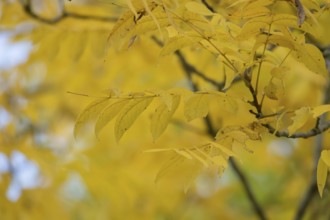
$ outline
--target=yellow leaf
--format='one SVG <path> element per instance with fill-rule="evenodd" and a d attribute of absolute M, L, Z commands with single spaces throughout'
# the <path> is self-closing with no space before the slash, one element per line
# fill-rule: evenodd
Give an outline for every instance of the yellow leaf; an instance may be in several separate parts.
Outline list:
<path fill-rule="evenodd" d="M 200 3 L 196 2 L 189 2 L 185 4 L 185 6 L 188 10 L 197 14 L 208 16 L 214 15 L 215 14 L 211 11 L 204 5 Z"/>
<path fill-rule="evenodd" d="M 167 151 L 171 151 L 173 149 L 167 148 L 160 148 L 156 149 L 152 149 L 143 151 L 143 152 L 148 153 L 163 152 Z"/>
<path fill-rule="evenodd" d="M 247 10 L 240 10 L 236 12 L 232 15 L 233 17 L 244 18 L 251 18 L 260 16 L 264 16 L 270 13 L 270 10 L 266 7 L 257 7 Z"/>
<path fill-rule="evenodd" d="M 119 141 L 124 133 L 128 130 L 137 118 L 149 105 L 153 99 L 153 97 L 140 97 L 142 98 L 133 99 L 129 102 L 119 114 L 116 120 L 115 125 L 115 136 L 117 141 Z"/>
<path fill-rule="evenodd" d="M 279 79 L 283 79 L 284 76 L 286 72 L 288 72 L 290 69 L 286 66 L 282 66 L 278 67 L 274 67 L 271 71 L 271 75 L 275 78 Z"/>
<path fill-rule="evenodd" d="M 293 122 L 288 128 L 289 134 L 290 136 L 303 126 L 307 121 L 310 115 L 310 109 L 308 107 L 304 107 L 295 111 L 295 116 L 291 118 L 293 121 Z"/>
<path fill-rule="evenodd" d="M 135 18 L 138 18 L 138 15 L 136 10 L 133 4 L 132 4 L 131 0 L 126 0 L 126 3 L 128 7 L 135 16 Z"/>
<path fill-rule="evenodd" d="M 276 94 L 277 92 L 277 88 L 275 84 L 271 81 L 264 89 L 264 91 L 266 95 L 269 99 L 276 100 L 278 100 L 278 98 Z"/>
<path fill-rule="evenodd" d="M 188 121 L 190 121 L 196 118 L 202 117 L 206 117 L 209 111 L 209 101 L 210 97 L 209 94 L 197 93 L 195 94 L 193 94 L 185 103 L 184 109 L 184 113 Z"/>
<path fill-rule="evenodd" d="M 175 27 L 171 26 L 168 26 L 170 27 L 166 27 L 167 33 L 168 33 L 168 37 L 171 38 L 176 36 L 180 33 L 178 31 Z"/>
<path fill-rule="evenodd" d="M 99 133 L 102 129 L 103 129 L 105 125 L 111 121 L 123 108 L 129 101 L 130 100 L 124 99 L 110 104 L 104 108 L 104 109 L 99 115 L 96 121 L 95 128 L 95 133 L 97 137 Z"/>
<path fill-rule="evenodd" d="M 272 34 L 272 35 L 269 36 L 268 41 L 268 42 L 277 46 L 280 46 L 288 48 L 293 50 L 294 49 L 296 48 L 295 42 L 290 39 L 286 37 L 285 36 Z"/>
<path fill-rule="evenodd" d="M 135 25 L 134 18 L 135 15 L 131 12 L 133 11 L 128 11 L 122 15 L 116 23 L 112 29 L 109 35 L 108 40 L 110 43 L 111 44 L 115 44 L 117 45 L 119 41 L 126 37 L 133 29 Z M 118 48 L 120 48 L 121 44 Z"/>
<path fill-rule="evenodd" d="M 180 49 L 184 48 L 185 47 L 191 46 L 198 43 L 199 41 L 203 40 L 203 38 L 199 36 L 194 35 L 196 36 L 190 35 L 192 36 L 186 35 L 177 35 L 177 36 L 170 38 L 165 44 L 161 51 L 160 55 L 163 56 L 169 55 Z"/>
<path fill-rule="evenodd" d="M 330 106 L 329 104 L 327 105 L 323 105 L 315 107 L 312 109 L 313 117 L 316 118 L 325 113 L 330 111 Z"/>
<path fill-rule="evenodd" d="M 169 160 L 161 167 L 156 176 L 155 181 L 156 183 L 172 169 L 170 168 L 172 168 L 180 164 L 184 159 L 179 155 L 177 154 Z"/>
<path fill-rule="evenodd" d="M 209 165 L 206 161 L 205 159 L 204 159 L 192 150 L 188 149 L 186 149 L 186 151 L 202 164 L 206 167 L 209 167 Z"/>
<path fill-rule="evenodd" d="M 321 154 L 321 157 L 324 162 L 325 162 L 328 167 L 330 167 L 330 150 L 323 150 Z"/>
<path fill-rule="evenodd" d="M 225 90 L 229 88 L 232 84 L 234 80 L 238 74 L 236 72 L 232 71 L 227 71 L 225 72 L 226 78 L 225 85 L 223 89 Z"/>
<path fill-rule="evenodd" d="M 221 155 L 216 156 L 212 157 L 212 162 L 215 164 L 219 166 L 222 166 L 224 169 L 227 168 L 228 165 L 228 161 Z"/>
<path fill-rule="evenodd" d="M 194 158 L 184 149 L 174 149 L 176 148 L 172 149 L 178 154 L 186 158 L 191 160 L 192 159 Z"/>
<path fill-rule="evenodd" d="M 238 109 L 238 105 L 235 99 L 226 95 L 222 97 L 214 97 L 217 98 L 218 103 L 220 103 L 220 105 L 225 107 L 226 111 L 230 112 L 231 113 L 236 113 Z"/>
<path fill-rule="evenodd" d="M 328 168 L 324 161 L 321 159 L 319 159 L 317 169 L 317 184 L 319 193 L 321 197 L 323 197 L 322 196 L 326 181 L 328 172 Z"/>
<path fill-rule="evenodd" d="M 209 142 L 210 146 L 213 147 L 214 147 L 220 150 L 224 153 L 229 156 L 237 157 L 238 159 L 238 155 L 233 152 L 233 151 L 219 143 L 215 142 Z"/>
<path fill-rule="evenodd" d="M 322 52 L 315 46 L 311 44 L 303 44 L 302 46 L 301 44 L 295 54 L 298 61 L 302 63 L 310 70 L 317 74 L 324 75 L 322 76 L 327 76 L 327 71 L 325 61 Z"/>
<path fill-rule="evenodd" d="M 167 107 L 169 111 L 170 110 L 172 109 L 173 97 L 169 92 L 168 92 L 163 91 L 159 93 L 159 96 L 160 98 Z"/>
<path fill-rule="evenodd" d="M 180 96 L 173 96 L 172 99 L 171 107 L 170 110 L 165 102 L 164 104 L 164 102 L 160 104 L 152 115 L 151 120 L 151 132 L 154 140 L 155 140 L 164 132 L 177 108 L 180 102 Z"/>
<path fill-rule="evenodd" d="M 110 97 L 106 97 L 108 98 L 103 98 L 96 100 L 88 105 L 80 114 L 77 119 L 75 123 L 74 131 L 74 135 L 76 138 L 78 134 L 82 127 L 88 122 L 93 119 L 97 117 L 100 113 L 109 103 L 109 101 L 111 101 Z"/>

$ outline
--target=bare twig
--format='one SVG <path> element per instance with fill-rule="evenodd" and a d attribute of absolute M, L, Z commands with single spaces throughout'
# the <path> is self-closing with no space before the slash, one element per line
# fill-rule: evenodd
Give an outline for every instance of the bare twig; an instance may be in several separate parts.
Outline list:
<path fill-rule="evenodd" d="M 215 10 L 206 0 L 202 0 L 202 2 L 210 11 L 215 12 Z"/>
<path fill-rule="evenodd" d="M 250 202 L 255 213 L 259 218 L 261 220 L 265 220 L 267 219 L 265 214 L 262 208 L 258 202 L 246 177 L 244 173 L 239 167 L 233 159 L 229 159 L 229 163 L 238 177 Z M 207 133 L 213 138 L 215 137 L 216 133 L 216 131 L 212 124 L 212 123 L 209 117 L 208 116 L 203 119 L 207 128 Z M 190 81 L 192 86 L 193 91 L 198 91 L 198 87 L 195 83 L 191 81 L 192 72 L 190 68 L 186 68 L 185 64 L 181 62 L 182 67 L 185 71 L 187 77 Z M 182 54 L 181 55 L 182 57 L 184 61 L 186 61 L 185 60 Z M 219 88 L 220 91 L 223 88 Z"/>
<path fill-rule="evenodd" d="M 204 80 L 204 81 L 209 83 L 215 87 L 219 90 L 221 90 L 224 88 L 225 84 L 225 82 L 218 82 L 215 80 L 207 76 L 196 68 L 196 67 L 192 65 L 188 62 L 184 56 L 180 51 L 176 51 L 175 53 L 179 59 L 180 63 L 182 67 L 185 71 L 187 77 L 191 82 L 191 78 L 193 74 L 194 74 Z M 151 36 L 152 40 L 157 44 L 162 47 L 163 46 L 163 42 L 162 42 L 154 36 Z M 234 83 L 240 80 L 239 78 L 235 78 L 233 82 Z"/>
<path fill-rule="evenodd" d="M 305 192 L 304 196 L 301 200 L 297 209 L 296 215 L 295 216 L 295 220 L 301 220 L 303 217 L 309 205 L 316 194 L 317 192 L 317 177 L 316 179 L 317 171 L 317 167 L 318 161 L 321 155 L 321 153 L 323 146 L 323 142 L 324 136 L 325 135 L 321 134 L 316 137 L 315 143 L 314 154 L 314 166 L 313 171 L 312 178 Z M 324 98 L 323 103 L 325 104 L 330 102 L 330 83 L 329 81 L 326 90 L 325 88 L 324 94 Z M 325 115 L 323 115 L 317 120 L 316 125 L 316 127 L 319 127 L 320 122 L 321 122 L 325 119 Z M 321 49 L 323 53 L 324 57 L 327 57 L 326 50 Z M 329 76 L 330 74 L 330 66 L 328 66 Z M 328 58 L 327 61 L 329 60 Z"/>
<path fill-rule="evenodd" d="M 294 138 L 308 138 L 313 137 L 322 133 L 330 129 L 330 121 L 328 121 L 318 127 L 314 127 L 314 128 L 306 132 L 298 132 L 291 135 L 286 131 L 276 131 L 276 129 L 272 126 L 268 124 L 263 124 L 263 126 L 267 128 L 269 133 L 273 134 L 278 137 Z"/>
<path fill-rule="evenodd" d="M 250 202 L 255 213 L 259 218 L 261 220 L 266 220 L 267 218 L 261 206 L 258 202 L 255 195 L 254 194 L 251 186 L 247 179 L 246 175 L 244 173 L 234 160 L 230 157 L 229 162 L 235 173 L 239 179 Z M 207 127 L 208 133 L 212 138 L 216 135 L 216 132 L 208 116 L 204 120 L 204 121 Z"/>
<path fill-rule="evenodd" d="M 330 120 L 326 122 L 320 123 L 320 119 L 317 119 L 317 123 L 316 123 L 315 127 L 308 131 L 304 132 L 298 132 L 290 135 L 289 132 L 285 131 L 277 131 L 272 125 L 268 124 L 262 124 L 263 126 L 267 128 L 269 133 L 273 134 L 278 137 L 295 138 L 308 138 L 313 137 L 322 133 L 330 129 Z M 257 97 L 257 93 L 254 87 L 252 86 L 251 81 L 249 75 L 250 69 L 246 69 L 243 75 L 246 87 L 248 88 L 252 96 L 252 101 L 249 101 L 249 104 L 256 108 L 256 112 L 250 109 L 250 113 L 256 115 L 254 116 L 258 119 L 265 118 L 262 111 L 262 106 L 259 102 Z M 326 103 L 330 102 L 326 98 L 325 103 Z M 328 88 L 326 93 L 330 92 Z"/>
<path fill-rule="evenodd" d="M 317 136 L 315 141 L 314 156 L 314 165 L 312 178 L 309 184 L 301 201 L 300 202 L 294 219 L 297 220 L 301 220 L 303 217 L 306 211 L 308 206 L 311 202 L 314 196 L 316 195 L 317 191 L 317 182 L 316 178 L 317 166 L 318 161 L 320 157 L 323 144 L 323 136 L 322 134 Z"/>
<path fill-rule="evenodd" d="M 211 84 L 217 88 L 217 89 L 222 90 L 222 89 L 224 86 L 224 82 L 217 82 L 214 80 L 208 77 L 203 73 L 201 72 L 192 65 L 187 62 L 183 55 L 180 51 L 176 51 L 175 53 L 179 59 L 181 64 L 183 68 L 186 72 L 189 72 L 198 76 L 205 81 Z"/>

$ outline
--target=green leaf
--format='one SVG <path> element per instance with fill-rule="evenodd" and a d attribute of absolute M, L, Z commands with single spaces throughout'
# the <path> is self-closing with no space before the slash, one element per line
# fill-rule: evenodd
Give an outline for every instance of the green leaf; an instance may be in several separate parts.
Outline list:
<path fill-rule="evenodd" d="M 137 118 L 149 105 L 152 101 L 154 97 L 142 97 L 140 98 L 132 99 L 124 108 L 119 114 L 116 120 L 115 125 L 115 136 L 117 141 L 119 141 L 125 132 L 130 128 Z"/>
<path fill-rule="evenodd" d="M 151 120 L 151 132 L 154 140 L 155 140 L 164 132 L 168 125 L 180 102 L 180 96 L 174 96 L 170 98 L 172 98 L 171 109 L 168 108 L 168 104 L 164 102 L 160 104 L 152 115 Z"/>

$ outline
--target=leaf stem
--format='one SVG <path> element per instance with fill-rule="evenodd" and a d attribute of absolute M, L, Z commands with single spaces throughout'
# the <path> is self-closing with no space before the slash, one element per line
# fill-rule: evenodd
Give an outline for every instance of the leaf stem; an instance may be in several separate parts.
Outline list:
<path fill-rule="evenodd" d="M 256 82 L 255 89 L 255 95 L 259 94 L 258 93 L 259 80 L 261 71 L 261 66 L 262 68 L 263 61 L 267 47 L 268 42 L 270 34 L 271 26 L 273 25 L 269 24 L 269 26 L 266 39 L 265 41 L 263 50 L 261 60 L 258 67 Z"/>

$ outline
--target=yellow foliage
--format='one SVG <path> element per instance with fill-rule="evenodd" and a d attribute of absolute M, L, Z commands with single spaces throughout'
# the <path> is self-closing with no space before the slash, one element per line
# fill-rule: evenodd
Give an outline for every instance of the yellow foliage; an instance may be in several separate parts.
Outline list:
<path fill-rule="evenodd" d="M 173 0 L 77 1 L 31 1 L 2 1 L 0 5 L 1 26 L 0 41 L 0 146 L 0 165 L 1 219 L 253 219 L 261 214 L 252 212 L 247 202 L 259 205 L 266 215 L 276 219 L 291 219 L 297 212 L 298 203 L 312 169 L 311 147 L 328 149 L 330 123 L 326 115 L 330 110 L 329 103 L 328 40 L 329 1 L 226 0 L 184 1 Z M 316 175 L 318 190 L 325 204 L 328 196 L 326 180 L 330 165 L 329 150 L 323 150 L 318 162 Z M 255 201 L 241 199 L 246 195 L 239 187 L 242 182 L 249 195 L 255 196 Z M 320 147 L 314 140 L 316 135 L 321 135 L 324 140 Z M 324 213 L 320 205 L 320 211 L 307 210 L 309 214 Z M 232 171 L 241 178 L 238 182 Z M 85 101 L 90 103 L 84 108 Z"/>

